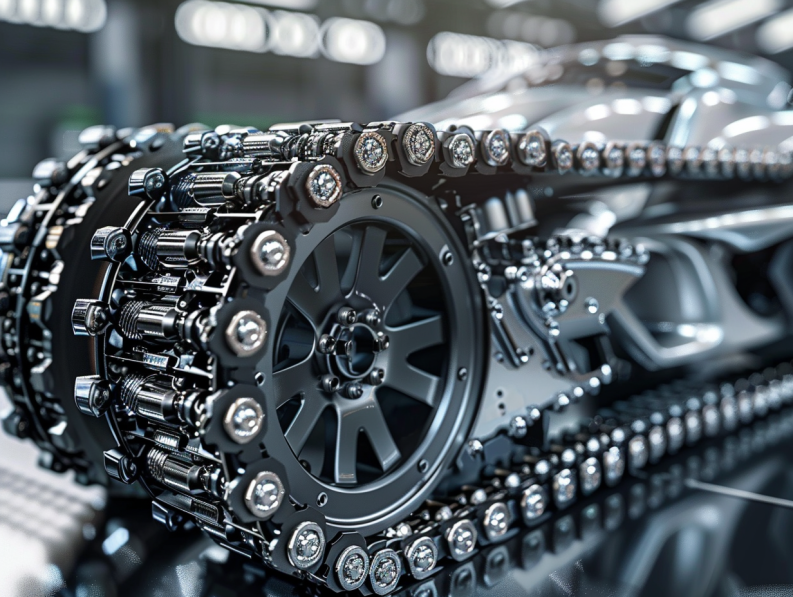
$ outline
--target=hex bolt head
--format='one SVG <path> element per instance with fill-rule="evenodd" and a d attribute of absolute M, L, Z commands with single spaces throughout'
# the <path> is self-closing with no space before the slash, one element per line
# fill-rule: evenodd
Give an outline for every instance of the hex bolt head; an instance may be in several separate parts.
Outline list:
<path fill-rule="evenodd" d="M 276 276 L 282 273 L 288 266 L 291 254 L 291 250 L 289 244 L 283 236 L 274 230 L 266 230 L 258 235 L 251 246 L 250 254 L 251 261 L 256 269 L 264 276 Z"/>
<path fill-rule="evenodd" d="M 275 473 L 267 471 L 262 471 L 250 482 L 245 495 L 245 502 L 246 506 L 251 513 L 258 518 L 264 520 L 268 519 L 274 515 L 282 503 L 285 496 L 285 489 L 279 477 Z"/>
<path fill-rule="evenodd" d="M 365 550 L 359 546 L 351 546 L 342 551 L 335 564 L 335 569 L 338 581 L 342 588 L 346 591 L 352 591 L 361 587 L 365 582 L 369 569 L 369 557 Z"/>
<path fill-rule="evenodd" d="M 267 333 L 267 325 L 263 318 L 257 313 L 251 310 L 244 310 L 234 315 L 226 329 L 225 335 L 227 343 L 232 351 L 238 356 L 244 357 L 253 354 L 264 344 Z"/>
<path fill-rule="evenodd" d="M 414 578 L 420 579 L 424 578 L 432 572 L 436 565 L 438 560 L 438 552 L 437 547 L 431 538 L 425 536 L 414 540 L 405 550 L 405 557 L 411 572 Z"/>
<path fill-rule="evenodd" d="M 257 401 L 251 398 L 240 398 L 233 402 L 227 411 L 223 421 L 224 429 L 232 440 L 240 444 L 246 444 L 251 442 L 258 436 L 264 425 L 264 413 L 261 407 Z"/>
<path fill-rule="evenodd" d="M 373 556 L 369 574 L 372 590 L 379 595 L 384 595 L 390 593 L 398 584 L 402 569 L 402 565 L 398 555 L 393 549 L 384 549 L 379 551 Z"/>
<path fill-rule="evenodd" d="M 546 490 L 540 484 L 533 484 L 525 490 L 522 495 L 520 504 L 521 508 L 521 512 L 525 522 L 529 524 L 542 516 L 546 511 L 548 504 L 548 498 Z"/>
<path fill-rule="evenodd" d="M 447 531 L 446 536 L 450 555 L 455 560 L 460 561 L 468 557 L 474 550 L 476 546 L 477 536 L 477 532 L 473 523 L 467 520 L 461 520 L 456 523 Z"/>
<path fill-rule="evenodd" d="M 325 542 L 324 534 L 320 526 L 313 522 L 307 521 L 299 524 L 290 537 L 287 547 L 287 552 L 290 563 L 297 568 L 301 570 L 309 569 L 320 562 L 324 554 Z"/>
<path fill-rule="evenodd" d="M 487 538 L 491 541 L 496 541 L 503 537 L 509 529 L 510 519 L 510 515 L 509 510 L 505 503 L 501 502 L 497 502 L 490 505 L 486 510 L 484 514 L 483 527 Z"/>

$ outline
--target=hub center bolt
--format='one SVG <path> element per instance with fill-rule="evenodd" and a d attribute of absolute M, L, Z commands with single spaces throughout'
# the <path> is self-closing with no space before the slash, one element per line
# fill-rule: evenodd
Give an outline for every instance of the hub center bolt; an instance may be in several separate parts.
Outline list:
<path fill-rule="evenodd" d="M 345 325 L 353 325 L 357 320 L 357 314 L 355 310 L 349 307 L 342 307 L 337 314 L 337 319 L 340 324 Z"/>

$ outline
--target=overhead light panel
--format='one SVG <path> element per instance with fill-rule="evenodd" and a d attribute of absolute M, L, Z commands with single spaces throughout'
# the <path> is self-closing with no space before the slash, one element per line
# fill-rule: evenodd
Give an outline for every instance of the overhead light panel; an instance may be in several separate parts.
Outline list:
<path fill-rule="evenodd" d="M 605 26 L 612 27 L 617 27 L 658 11 L 681 1 L 682 0 L 601 0 L 598 6 L 598 15 L 600 20 Z"/>
<path fill-rule="evenodd" d="M 496 40 L 492 38 L 468 35 L 450 32 L 442 32 L 435 35 L 430 41 L 427 48 L 427 57 L 430 65 L 438 74 L 468 78 L 475 77 L 494 72 L 509 73 L 525 71 L 537 60 L 538 52 L 533 45 L 520 42 Z"/>
<path fill-rule="evenodd" d="M 0 20 L 12 23 L 76 31 L 88 33 L 97 31 L 103 27 L 107 18 L 107 6 L 105 0 L 0 0 Z"/>
<path fill-rule="evenodd" d="M 271 11 L 257 6 L 213 0 L 186 0 L 176 9 L 175 28 L 180 38 L 188 43 L 195 45 L 261 53 L 270 52 L 280 55 L 304 58 L 315 58 L 323 55 L 334 61 L 363 65 L 374 64 L 382 59 L 386 50 L 386 37 L 384 31 L 376 24 L 369 21 L 340 18 L 331 18 L 323 23 L 318 16 L 313 14 L 280 10 Z"/>
<path fill-rule="evenodd" d="M 688 17 L 686 25 L 690 35 L 696 39 L 704 41 L 712 39 L 744 27 L 770 16 L 776 13 L 783 8 L 783 0 L 715 0 L 706 3 L 694 9 Z"/>
<path fill-rule="evenodd" d="M 756 33 L 756 40 L 759 47 L 763 52 L 770 54 L 778 53 L 793 48 L 793 10 L 788 10 L 768 20 L 759 27 Z"/>
<path fill-rule="evenodd" d="M 271 26 L 269 14 L 265 10 L 251 6 L 204 0 L 189 0 L 177 8 L 175 23 L 177 34 L 186 42 L 197 45 L 255 52 L 264 52 L 268 49 Z"/>
<path fill-rule="evenodd" d="M 321 37 L 322 41 L 321 47 L 324 55 L 334 61 L 348 63 L 365 65 L 377 63 L 383 58 L 386 50 L 386 38 L 382 28 L 373 22 L 344 18 L 335 17 L 327 20 L 323 25 Z"/>

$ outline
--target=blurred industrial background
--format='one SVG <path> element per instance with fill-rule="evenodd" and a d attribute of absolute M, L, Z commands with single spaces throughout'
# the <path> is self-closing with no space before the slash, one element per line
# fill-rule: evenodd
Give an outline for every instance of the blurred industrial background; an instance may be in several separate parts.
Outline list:
<path fill-rule="evenodd" d="M 466 79 L 501 69 L 519 68 L 531 63 L 543 48 L 630 33 L 655 33 L 763 54 L 789 67 L 793 59 L 793 10 L 785 0 L 255 0 L 232 2 L 209 0 L 0 0 L 0 194 L 4 198 L 28 193 L 30 170 L 42 156 L 65 156 L 76 151 L 78 131 L 91 124 L 138 125 L 159 122 L 251 125 L 261 127 L 283 120 L 336 117 L 364 121 L 387 117 L 442 97 Z"/>

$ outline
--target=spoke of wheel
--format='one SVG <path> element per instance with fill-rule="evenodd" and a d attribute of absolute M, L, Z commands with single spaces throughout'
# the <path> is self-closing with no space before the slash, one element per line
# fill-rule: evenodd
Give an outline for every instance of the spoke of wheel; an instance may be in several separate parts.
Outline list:
<path fill-rule="evenodd" d="M 358 436 L 361 429 L 366 434 L 383 471 L 387 470 L 400 459 L 401 454 L 395 443 L 386 423 L 385 418 L 373 392 L 357 400 L 351 400 L 337 405 L 337 426 L 334 474 L 336 483 L 353 484 L 357 482 L 356 466 L 357 460 Z"/>
<path fill-rule="evenodd" d="M 395 264 L 384 276 L 380 276 L 380 267 L 387 232 L 381 228 L 369 227 L 365 231 L 362 243 L 356 283 L 356 290 L 371 299 L 375 304 L 384 309 L 388 307 L 424 267 L 416 252 L 411 248 L 406 249 L 400 256 Z"/>
<path fill-rule="evenodd" d="M 385 306 L 392 304 L 399 295 L 418 274 L 420 273 L 424 266 L 416 253 L 411 247 L 404 251 L 390 271 L 382 278 L 381 278 L 377 295 L 379 303 Z"/>
<path fill-rule="evenodd" d="M 287 299 L 313 323 L 321 321 L 323 314 L 321 301 L 318 298 L 318 291 L 313 287 L 302 273 L 298 272 L 289 290 Z"/>
<path fill-rule="evenodd" d="M 327 306 L 338 298 L 340 294 L 340 278 L 339 274 L 334 236 L 330 236 L 319 245 L 313 253 L 315 260 L 319 284 L 319 288 L 318 293 L 323 304 Z"/>
<path fill-rule="evenodd" d="M 314 261 L 317 273 L 318 287 L 313 287 L 302 273 L 297 273 L 287 298 L 313 323 L 321 322 L 327 311 L 340 296 L 340 282 L 334 238 L 330 236 L 316 248 L 311 257 Z"/>
<path fill-rule="evenodd" d="M 296 416 L 289 426 L 285 434 L 288 443 L 296 455 L 299 455 L 306 443 L 311 433 L 317 425 L 322 414 L 329 403 L 320 395 L 318 389 L 307 393 Z"/>
<path fill-rule="evenodd" d="M 368 226 L 365 231 L 362 239 L 356 279 L 356 287 L 371 280 L 378 280 L 380 277 L 380 265 L 387 233 L 384 229 L 373 226 Z"/>
<path fill-rule="evenodd" d="M 279 408 L 295 396 L 316 385 L 316 379 L 311 366 L 311 356 L 301 362 L 273 374 L 273 383 L 276 400 L 276 407 Z"/>
<path fill-rule="evenodd" d="M 444 339 L 443 320 L 441 314 L 401 326 L 387 328 L 387 334 L 390 341 L 389 354 L 390 360 L 407 360 L 409 355 L 420 350 L 443 343 Z"/>
<path fill-rule="evenodd" d="M 434 406 L 437 390 L 441 382 L 440 378 L 414 367 L 403 360 L 395 360 L 388 365 L 384 382 L 385 385 L 398 391 L 431 407 Z"/>

